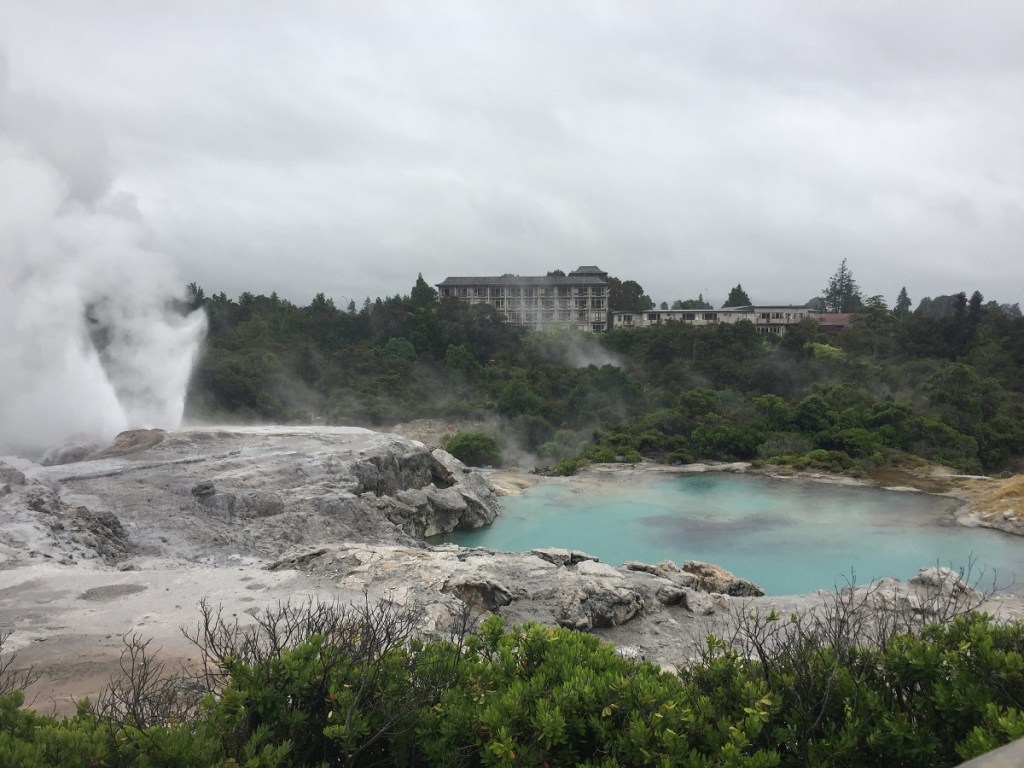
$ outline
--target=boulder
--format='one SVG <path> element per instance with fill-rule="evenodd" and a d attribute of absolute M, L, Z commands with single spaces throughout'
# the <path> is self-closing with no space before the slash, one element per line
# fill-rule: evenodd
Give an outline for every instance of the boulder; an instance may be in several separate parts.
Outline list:
<path fill-rule="evenodd" d="M 920 568 L 915 576 L 910 579 L 910 584 L 930 590 L 958 595 L 976 592 L 964 578 L 961 573 L 948 567 L 933 567 Z"/>
<path fill-rule="evenodd" d="M 635 591 L 626 587 L 616 585 L 607 579 L 591 578 L 572 582 L 554 611 L 555 619 L 560 626 L 581 630 L 586 630 L 619 626 L 631 620 L 643 610 L 644 602 L 641 596 Z"/>
<path fill-rule="evenodd" d="M 717 565 L 698 561 L 685 561 L 682 570 L 697 577 L 695 588 L 701 591 L 713 593 L 718 593 L 736 597 L 754 597 L 763 596 L 764 592 L 759 586 L 748 580 L 737 577 L 732 573 Z"/>
<path fill-rule="evenodd" d="M 472 608 L 479 610 L 494 611 L 501 607 L 508 605 L 512 602 L 513 596 L 507 588 L 495 579 L 484 575 L 475 575 L 459 574 L 447 580 L 441 588 L 442 593 L 456 596 Z"/>

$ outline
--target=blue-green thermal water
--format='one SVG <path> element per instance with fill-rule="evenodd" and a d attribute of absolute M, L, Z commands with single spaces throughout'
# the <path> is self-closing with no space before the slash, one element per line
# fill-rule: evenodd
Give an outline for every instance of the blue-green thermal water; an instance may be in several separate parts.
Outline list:
<path fill-rule="evenodd" d="M 717 473 L 704 473 L 638 481 L 598 482 L 588 491 L 575 484 L 555 481 L 534 486 L 521 495 L 502 498 L 503 514 L 488 528 L 452 534 L 441 540 L 505 551 L 524 551 L 542 546 L 580 549 L 616 566 L 624 561 L 697 560 L 712 562 L 761 585 L 769 595 L 794 594 L 887 576 L 909 579 L 920 567 L 939 564 L 966 567 L 974 560 L 973 576 L 986 569 L 985 585 L 990 586 L 994 571 L 1000 587 L 1018 577 L 1024 583 L 1024 540 L 989 530 L 961 527 L 951 520 L 956 501 L 930 495 Z"/>

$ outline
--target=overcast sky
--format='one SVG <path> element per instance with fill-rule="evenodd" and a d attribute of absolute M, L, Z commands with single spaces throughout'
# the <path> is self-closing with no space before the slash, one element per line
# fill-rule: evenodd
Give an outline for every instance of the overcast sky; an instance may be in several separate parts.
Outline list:
<path fill-rule="evenodd" d="M 904 284 L 912 298 L 979 289 L 989 299 L 1024 303 L 1024 3 L 987 1 L 729 2 L 304 2 L 133 2 L 5 0 L 0 7 L 0 85 L 65 126 L 50 143 L 79 199 L 141 217 L 155 247 L 169 254 L 181 277 L 210 291 L 278 293 L 304 305 L 320 290 L 339 302 L 408 292 L 419 271 L 432 284 L 455 275 L 536 274 L 592 263 L 623 279 L 636 279 L 657 302 L 703 294 L 718 305 L 738 282 L 755 302 L 801 303 L 819 293 L 843 257 L 866 295 L 882 293 L 891 304 Z M 20 129 L 47 132 L 47 120 Z"/>

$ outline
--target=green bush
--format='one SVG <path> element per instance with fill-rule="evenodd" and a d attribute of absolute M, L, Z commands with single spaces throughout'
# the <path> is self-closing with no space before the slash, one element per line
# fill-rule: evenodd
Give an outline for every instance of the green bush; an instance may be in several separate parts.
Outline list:
<path fill-rule="evenodd" d="M 837 473 L 849 472 L 854 470 L 858 467 L 851 457 L 842 451 L 831 451 L 823 449 L 815 449 L 799 457 L 792 462 L 793 466 L 800 469 L 819 469 Z"/>
<path fill-rule="evenodd" d="M 444 448 L 450 453 L 464 463 L 470 466 L 500 466 L 502 462 L 502 455 L 500 447 L 496 439 L 487 433 L 476 431 L 459 431 L 445 441 Z"/>
<path fill-rule="evenodd" d="M 270 767 L 391 765 L 395 766 L 630 765 L 770 767 L 897 765 L 913 768 L 952 766 L 1024 735 L 1024 627 L 1017 623 L 997 625 L 985 614 L 962 612 L 971 605 L 940 591 L 924 600 L 924 611 L 905 611 L 841 592 L 819 610 L 788 616 L 742 611 L 728 642 L 709 636 L 704 652 L 677 674 L 620 657 L 614 647 L 589 634 L 529 624 L 509 629 L 500 617 L 490 617 L 473 633 L 463 621 L 448 641 L 422 643 L 410 633 L 416 619 L 382 603 L 352 610 L 332 605 L 281 606 L 258 616 L 255 630 L 242 630 L 207 607 L 197 635 L 212 693 L 178 723 L 157 707 L 166 682 L 133 671 L 121 689 L 131 694 L 130 707 L 81 707 L 75 717 L 58 720 L 26 710 L 21 691 L 0 696 L 0 765 L 22 768 L 197 765 Z"/>
<path fill-rule="evenodd" d="M 570 457 L 560 461 L 550 470 L 550 474 L 554 476 L 569 476 L 573 475 L 580 469 L 584 467 L 588 463 L 586 459 L 575 457 Z"/>

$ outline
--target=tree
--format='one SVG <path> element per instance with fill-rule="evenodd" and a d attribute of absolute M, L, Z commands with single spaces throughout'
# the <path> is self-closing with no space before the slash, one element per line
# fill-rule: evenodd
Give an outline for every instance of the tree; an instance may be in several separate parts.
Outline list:
<path fill-rule="evenodd" d="M 669 306 L 667 302 L 663 301 L 660 305 L 660 309 L 664 310 L 668 310 Z"/>
<path fill-rule="evenodd" d="M 654 308 L 654 303 L 639 284 L 632 280 L 623 281 L 610 276 L 607 280 L 608 288 L 608 303 L 609 311 L 640 312 Z"/>
<path fill-rule="evenodd" d="M 411 292 L 410 299 L 413 306 L 421 308 L 433 306 L 437 299 L 437 290 L 427 284 L 423 278 L 422 273 L 419 273 L 415 284 Z"/>
<path fill-rule="evenodd" d="M 677 300 L 673 302 L 672 309 L 713 309 L 712 305 L 704 300 L 702 293 L 699 294 L 697 299 Z"/>
<path fill-rule="evenodd" d="M 862 304 L 861 292 L 854 279 L 852 272 L 848 269 L 845 257 L 836 272 L 830 279 L 827 287 L 822 297 L 827 311 L 835 313 L 848 313 L 856 311 Z"/>
<path fill-rule="evenodd" d="M 910 313 L 912 303 L 905 286 L 900 289 L 893 311 L 894 315 L 902 322 L 906 320 Z"/>
<path fill-rule="evenodd" d="M 195 282 L 190 282 L 186 288 L 186 300 L 192 310 L 197 309 L 205 304 L 205 291 Z"/>
<path fill-rule="evenodd" d="M 752 302 L 747 294 L 742 288 L 741 284 L 737 284 L 729 293 L 726 302 L 721 306 L 724 308 L 732 307 L 751 306 Z"/>
<path fill-rule="evenodd" d="M 563 270 L 557 269 L 548 272 L 547 275 L 549 277 L 566 277 L 566 273 Z"/>
<path fill-rule="evenodd" d="M 411 342 L 404 338 L 400 337 L 391 337 L 384 347 L 384 356 L 392 360 L 399 360 L 409 362 L 415 362 L 417 355 L 415 348 Z"/>
<path fill-rule="evenodd" d="M 323 292 L 317 293 L 309 306 L 310 310 L 315 313 L 333 313 L 335 310 L 333 299 L 326 298 Z"/>
<path fill-rule="evenodd" d="M 872 359 L 875 359 L 881 346 L 892 338 L 894 328 L 898 323 L 897 316 L 887 308 L 884 298 L 880 295 L 874 295 L 865 300 L 863 304 L 853 316 L 853 330 L 855 334 L 862 341 L 864 348 L 870 348 Z"/>

